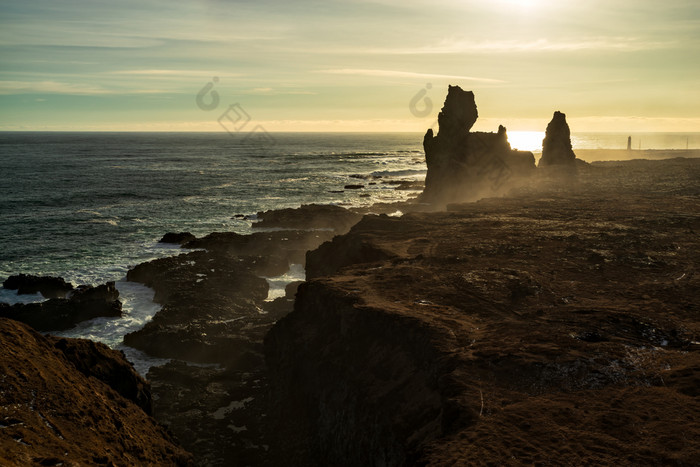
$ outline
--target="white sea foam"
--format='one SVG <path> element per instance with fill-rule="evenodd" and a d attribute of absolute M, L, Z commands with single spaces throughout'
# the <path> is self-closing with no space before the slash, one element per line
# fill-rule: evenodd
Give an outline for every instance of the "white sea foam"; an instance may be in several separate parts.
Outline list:
<path fill-rule="evenodd" d="M 19 295 L 16 290 L 6 289 L 0 286 L 0 303 L 16 304 L 21 303 L 25 304 L 28 303 L 34 303 L 44 301 L 45 299 L 40 293 L 32 294 L 25 294 Z"/>
<path fill-rule="evenodd" d="M 122 317 L 114 318 L 101 317 L 80 323 L 75 328 L 65 331 L 50 333 L 61 337 L 84 338 L 103 343 L 114 349 L 122 350 L 133 364 L 138 372 L 145 376 L 151 366 L 164 364 L 169 360 L 150 357 L 140 351 L 128 347 L 123 344 L 123 339 L 126 334 L 139 330 L 160 310 L 160 306 L 153 302 L 154 290 L 137 283 L 122 281 L 118 281 L 116 286 L 120 293 L 120 299 L 123 305 Z"/>
<path fill-rule="evenodd" d="M 427 172 L 427 170 L 421 169 L 404 169 L 400 170 L 391 170 L 375 171 L 370 174 L 376 177 L 415 177 L 424 176 Z"/>
<path fill-rule="evenodd" d="M 306 279 L 305 268 L 300 264 L 292 264 L 288 272 L 282 275 L 273 277 L 266 277 L 269 287 L 268 296 L 266 301 L 271 301 L 285 296 L 285 287 L 290 283 L 297 281 L 303 281 Z"/>

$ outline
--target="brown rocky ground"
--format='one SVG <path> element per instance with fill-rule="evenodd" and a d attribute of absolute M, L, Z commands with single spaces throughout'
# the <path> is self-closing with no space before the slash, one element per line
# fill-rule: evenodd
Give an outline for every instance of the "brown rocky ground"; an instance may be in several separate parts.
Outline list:
<path fill-rule="evenodd" d="M 0 357 L 0 465 L 110 465 L 173 465 L 191 460 L 146 413 L 151 409 L 201 465 L 610 465 L 696 465 L 700 454 L 700 379 L 698 237 L 700 230 L 700 160 L 579 163 L 578 173 L 540 168 L 505 197 L 449 206 L 447 211 L 429 213 L 427 203 L 372 206 L 371 212 L 407 212 L 403 217 L 367 216 L 342 236 L 363 212 L 316 206 L 262 213 L 257 216 L 274 230 L 246 235 L 216 233 L 200 239 L 177 235 L 187 247 L 207 249 L 139 265 L 131 270 L 128 278 L 152 286 L 163 308 L 144 329 L 128 336 L 126 342 L 154 355 L 205 363 L 197 365 L 176 360 L 149 373 L 153 395 L 119 353 L 86 341 L 46 338 L 11 320 L 0 320 L 3 353 Z M 264 302 L 268 284 L 258 276 L 282 274 L 291 263 L 306 260 L 308 282 L 300 286 L 293 312 L 287 316 L 295 290 L 276 302 Z"/>
<path fill-rule="evenodd" d="M 666 161 L 638 161 L 581 166 L 577 177 L 547 169 L 507 197 L 448 207 L 448 212 L 407 214 L 400 218 L 368 216 L 346 233 L 307 255 L 307 277 L 313 279 L 300 287 L 294 311 L 274 325 L 265 342 L 279 437 L 273 449 L 295 465 L 393 465 L 412 464 L 451 465 L 698 465 L 700 454 L 700 327 L 698 299 L 700 295 L 700 160 L 675 159 Z"/>
<path fill-rule="evenodd" d="M 113 466 L 154 465 L 192 465 L 191 456 L 176 444 L 161 426 L 144 412 L 150 407 L 150 395 L 145 382 L 137 375 L 122 355 L 101 345 L 81 340 L 45 338 L 25 324 L 0 317 L 0 466 L 44 465 L 49 466 L 108 465 Z M 114 384 L 114 389 L 106 383 Z"/>
<path fill-rule="evenodd" d="M 278 276 L 288 271 L 291 263 L 304 263 L 306 252 L 337 234 L 346 232 L 362 216 L 339 207 L 308 205 L 295 210 L 270 211 L 257 213 L 261 223 L 254 234 L 213 233 L 197 240 L 180 234 L 166 237 L 176 242 L 187 239 L 183 247 L 203 249 L 138 265 L 128 272 L 128 280 L 144 283 L 155 290 L 155 300 L 164 306 L 144 328 L 125 337 L 125 343 L 154 356 L 177 359 L 147 373 L 152 386 L 154 414 L 195 457 L 198 465 L 274 465 L 268 454 L 270 438 L 276 436 L 267 428 L 268 394 L 267 373 L 264 359 L 263 338 L 277 319 L 291 311 L 295 289 L 290 289 L 288 296 L 267 303 L 268 284 L 262 276 Z M 275 231 L 261 230 L 269 226 Z"/>

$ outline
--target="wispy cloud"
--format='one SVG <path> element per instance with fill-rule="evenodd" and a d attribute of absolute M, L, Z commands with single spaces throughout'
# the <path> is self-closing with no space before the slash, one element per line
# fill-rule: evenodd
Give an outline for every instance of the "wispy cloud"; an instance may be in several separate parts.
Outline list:
<path fill-rule="evenodd" d="M 106 74 L 119 75 L 133 75 L 153 77 L 206 77 L 211 78 L 215 76 L 220 77 L 239 77 L 244 75 L 237 73 L 223 73 L 211 71 L 172 69 L 133 69 L 131 70 L 121 70 L 106 72 Z"/>
<path fill-rule="evenodd" d="M 277 89 L 269 87 L 257 87 L 259 88 L 254 88 L 247 91 L 243 91 L 243 94 L 269 95 L 315 95 L 318 93 L 314 92 L 301 90 L 291 90 Z"/>
<path fill-rule="evenodd" d="M 433 45 L 402 48 L 380 48 L 370 49 L 369 53 L 380 54 L 396 54 L 400 55 L 415 54 L 499 53 L 528 52 L 616 51 L 621 52 L 669 48 L 678 44 L 674 41 L 653 41 L 632 37 L 594 37 L 575 40 L 565 40 L 557 41 L 544 38 L 529 41 L 509 40 L 487 41 L 475 41 L 463 39 L 447 39 Z"/>
<path fill-rule="evenodd" d="M 47 80 L 31 82 L 23 81 L 0 81 L 0 95 L 33 94 L 56 94 L 79 95 L 102 95 L 125 94 L 154 94 L 166 92 L 158 89 L 135 89 L 121 90 L 109 89 L 97 86 L 78 83 L 67 83 Z"/>
<path fill-rule="evenodd" d="M 337 69 L 317 70 L 318 73 L 349 75 L 357 75 L 375 77 L 415 78 L 428 79 L 456 79 L 466 81 L 489 83 L 503 83 L 504 81 L 497 79 L 478 77 L 458 75 L 436 74 L 390 70 L 368 69 L 350 68 Z"/>

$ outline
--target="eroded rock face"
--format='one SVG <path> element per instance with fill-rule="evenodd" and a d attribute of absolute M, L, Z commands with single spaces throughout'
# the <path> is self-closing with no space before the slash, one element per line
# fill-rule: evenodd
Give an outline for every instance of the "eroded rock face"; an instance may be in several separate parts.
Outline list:
<path fill-rule="evenodd" d="M 64 352 L 55 347 L 54 343 L 22 323 L 0 318 L 0 429 L 0 465 L 193 465 L 191 456 L 176 444 L 162 427 L 139 407 L 97 378 L 90 377 L 77 369 Z M 79 360 L 91 353 L 86 347 L 87 352 Z M 95 356 L 97 360 L 103 361 L 101 356 Z"/>
<path fill-rule="evenodd" d="M 516 177 L 528 174 L 535 168 L 533 153 L 512 150 L 508 141 L 505 127 L 500 126 L 497 133 L 469 132 L 478 117 L 478 113 L 472 92 L 463 90 L 457 86 L 449 86 L 445 103 L 438 117 L 439 131 L 435 137 L 431 128 L 425 135 L 423 144 L 426 155 L 427 172 L 422 200 L 433 203 L 445 203 L 450 201 L 474 199 L 497 192 Z"/>
<path fill-rule="evenodd" d="M 108 385 L 122 396 L 130 400 L 144 410 L 147 414 L 152 415 L 152 404 L 150 386 L 135 370 L 121 351 L 114 350 L 103 344 L 86 339 L 59 338 L 52 336 L 46 336 L 49 341 L 53 343 L 76 368 L 80 372 L 89 377 L 94 377 Z"/>
<path fill-rule="evenodd" d="M 545 137 L 543 141 L 542 156 L 539 162 L 539 166 L 566 166 L 575 167 L 576 156 L 572 148 L 570 133 L 570 129 L 566 121 L 566 117 L 564 113 L 556 111 L 546 129 Z"/>

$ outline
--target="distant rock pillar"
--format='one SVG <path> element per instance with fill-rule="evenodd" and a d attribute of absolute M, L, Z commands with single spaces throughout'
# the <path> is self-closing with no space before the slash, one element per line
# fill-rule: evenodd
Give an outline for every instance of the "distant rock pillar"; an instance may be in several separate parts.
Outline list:
<path fill-rule="evenodd" d="M 553 116 L 546 129 L 545 137 L 543 140 L 542 156 L 539 162 L 538 166 L 565 165 L 575 166 L 576 157 L 572 147 L 570 135 L 570 129 L 566 121 L 566 117 L 564 113 L 556 111 Z"/>

